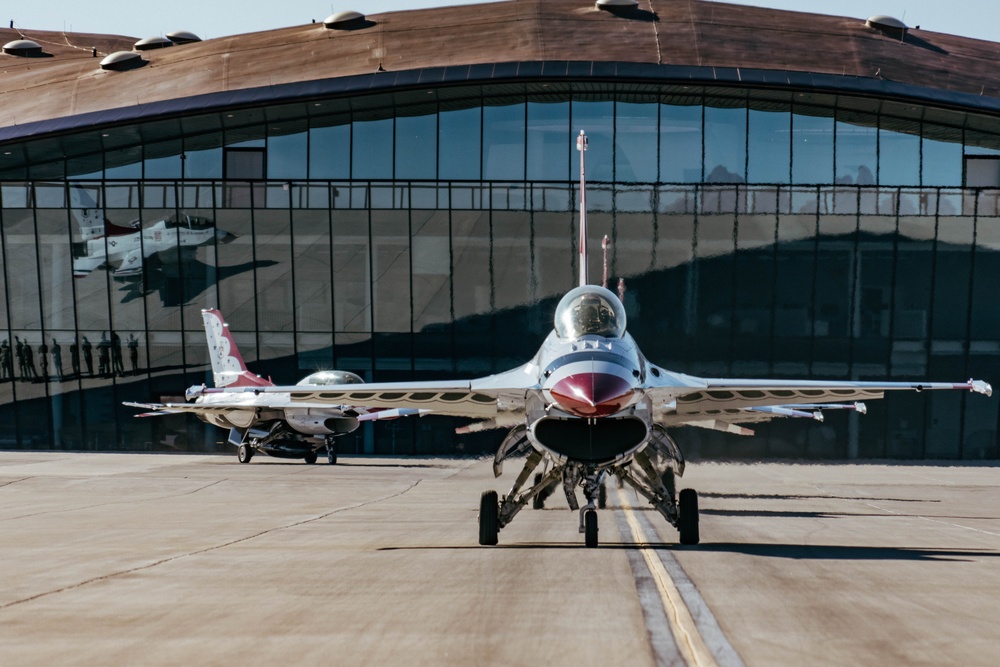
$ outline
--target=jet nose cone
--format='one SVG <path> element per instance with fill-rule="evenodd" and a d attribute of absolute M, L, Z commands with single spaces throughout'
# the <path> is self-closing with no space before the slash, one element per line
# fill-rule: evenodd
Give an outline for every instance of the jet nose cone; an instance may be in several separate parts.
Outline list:
<path fill-rule="evenodd" d="M 570 413 L 583 417 L 597 417 L 610 415 L 618 412 L 628 405 L 635 392 L 634 387 L 622 377 L 604 373 L 579 373 L 563 378 L 550 389 L 550 393 L 560 408 Z"/>

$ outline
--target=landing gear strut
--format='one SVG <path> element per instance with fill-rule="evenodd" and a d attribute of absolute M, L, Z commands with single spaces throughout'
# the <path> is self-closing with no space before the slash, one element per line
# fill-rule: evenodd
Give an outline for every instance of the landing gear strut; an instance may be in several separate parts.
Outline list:
<path fill-rule="evenodd" d="M 337 462 L 337 447 L 335 438 L 331 436 L 326 436 L 325 441 L 328 463 L 334 466 Z"/>

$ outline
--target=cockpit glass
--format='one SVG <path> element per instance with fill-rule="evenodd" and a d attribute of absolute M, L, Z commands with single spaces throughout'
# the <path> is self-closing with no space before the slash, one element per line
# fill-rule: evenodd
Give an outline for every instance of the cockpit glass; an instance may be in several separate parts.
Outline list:
<path fill-rule="evenodd" d="M 565 295 L 557 307 L 555 321 L 555 328 L 559 338 L 574 339 L 586 335 L 595 335 L 605 337 L 621 337 L 626 331 L 626 319 L 623 306 L 616 296 L 608 290 L 597 286 L 587 285 L 576 288 Z"/>

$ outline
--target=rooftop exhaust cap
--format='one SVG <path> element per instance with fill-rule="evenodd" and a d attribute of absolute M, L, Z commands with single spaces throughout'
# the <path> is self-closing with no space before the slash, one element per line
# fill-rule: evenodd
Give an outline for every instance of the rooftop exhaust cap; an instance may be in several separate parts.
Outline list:
<path fill-rule="evenodd" d="M 10 55 L 25 57 L 39 56 L 43 55 L 42 48 L 39 44 L 31 40 L 23 39 L 9 42 L 3 46 L 3 52 Z"/>
<path fill-rule="evenodd" d="M 908 30 L 908 26 L 900 20 L 890 16 L 884 15 L 876 15 L 867 19 L 865 25 L 869 28 L 877 30 L 896 38 L 900 38 L 904 37 Z"/>
<path fill-rule="evenodd" d="M 349 10 L 332 14 L 324 20 L 324 26 L 328 29 L 348 30 L 363 27 L 367 24 L 365 15 L 359 12 Z"/>
<path fill-rule="evenodd" d="M 174 41 L 167 38 L 158 36 L 153 36 L 140 40 L 134 44 L 133 48 L 138 51 L 143 51 L 174 46 Z"/>
<path fill-rule="evenodd" d="M 632 11 L 638 7 L 638 0 L 596 0 L 595 7 L 598 9 L 608 11 L 614 13 L 624 13 Z"/>
<path fill-rule="evenodd" d="M 176 45 L 198 42 L 202 41 L 200 37 L 191 32 L 185 31 L 174 31 L 176 32 L 167 33 L 166 37 Z"/>
<path fill-rule="evenodd" d="M 111 54 L 104 58 L 100 63 L 101 70 L 123 71 L 140 67 L 147 63 L 141 57 L 139 53 L 132 51 L 119 51 Z"/>

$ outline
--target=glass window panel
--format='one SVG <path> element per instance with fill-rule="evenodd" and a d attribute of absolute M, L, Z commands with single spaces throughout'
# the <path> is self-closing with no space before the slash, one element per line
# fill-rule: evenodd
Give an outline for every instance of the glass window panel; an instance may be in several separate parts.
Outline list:
<path fill-rule="evenodd" d="M 372 211 L 372 241 L 374 322 L 375 332 L 411 332 L 411 261 L 408 211 Z"/>
<path fill-rule="evenodd" d="M 293 293 L 290 212 L 275 210 L 256 210 L 254 218 L 254 238 L 257 300 L 261 315 L 258 319 L 259 329 L 263 331 L 280 332 L 293 332 L 293 321 L 294 302 Z"/>
<path fill-rule="evenodd" d="M 481 159 L 481 107 L 439 112 L 439 139 L 440 145 L 439 178 L 446 180 L 476 180 L 480 179 Z"/>
<path fill-rule="evenodd" d="M 792 117 L 792 182 L 799 184 L 828 184 L 833 181 L 834 159 L 834 118 L 796 113 Z"/>
<path fill-rule="evenodd" d="M 312 332 L 333 332 L 332 310 L 333 300 L 331 273 L 331 254 L 329 213 L 325 211 L 294 211 L 293 216 L 293 244 L 295 275 L 295 319 L 297 331 Z"/>
<path fill-rule="evenodd" d="M 396 121 L 396 150 L 395 179 L 432 179 L 436 177 L 437 119 L 437 114 L 415 116 L 397 116 Z"/>
<path fill-rule="evenodd" d="M 75 328 L 75 318 L 73 298 L 73 273 L 68 210 L 37 210 L 38 249 L 39 255 L 39 276 L 41 283 L 43 325 L 46 330 L 71 330 Z"/>
<path fill-rule="evenodd" d="M 860 114 L 843 113 L 838 115 L 836 126 L 836 180 L 838 184 L 874 185 L 877 171 L 878 134 L 875 125 L 876 121 L 875 116 Z"/>
<path fill-rule="evenodd" d="M 670 183 L 697 183 L 702 181 L 702 125 L 703 107 L 699 105 L 660 105 L 660 181 Z"/>
<path fill-rule="evenodd" d="M 612 181 L 614 165 L 614 103 L 610 101 L 597 101 L 573 100 L 571 109 L 572 125 L 572 152 L 578 158 L 575 141 L 581 130 L 585 132 L 588 139 L 588 147 L 586 159 L 587 181 Z M 578 179 L 578 168 L 573 168 L 571 174 L 573 179 Z"/>
<path fill-rule="evenodd" d="M 217 179 L 223 177 L 223 149 L 220 147 L 203 150 L 189 151 L 185 153 L 184 166 L 184 178 L 192 178 Z"/>
<path fill-rule="evenodd" d="M 13 329 L 41 330 L 41 311 L 39 285 L 39 268 L 36 244 L 37 239 L 33 209 L 4 209 L 3 214 L 2 232 L 4 236 L 5 264 L 9 300 L 10 322 Z"/>
<path fill-rule="evenodd" d="M 893 126 L 908 125 L 912 127 L 912 132 L 895 131 L 881 127 L 879 135 L 879 185 L 907 185 L 914 186 L 920 184 L 920 145 L 919 124 L 893 120 Z"/>
<path fill-rule="evenodd" d="M 137 213 L 121 211 L 121 219 L 134 219 L 133 215 L 141 216 L 143 232 L 139 244 L 145 257 L 139 275 L 113 277 L 111 284 L 111 297 L 113 322 L 117 323 L 117 311 L 138 299 L 140 308 L 144 296 L 149 319 L 149 328 L 161 330 L 181 330 L 181 308 L 186 299 L 182 263 L 184 249 L 172 223 L 178 219 L 176 210 L 169 208 L 147 208 Z M 114 268 L 121 267 L 126 268 L 124 254 L 109 247 L 109 262 Z M 136 316 L 142 318 L 141 312 Z"/>
<path fill-rule="evenodd" d="M 965 130 L 965 154 L 972 155 L 1000 155 L 1000 135 L 972 130 Z"/>
<path fill-rule="evenodd" d="M 498 106 L 483 106 L 483 179 L 488 180 L 524 180 L 525 144 L 525 103 Z"/>
<path fill-rule="evenodd" d="M 141 146 L 114 151 L 109 151 L 106 156 L 105 178 L 112 179 L 137 179 L 142 177 L 143 162 Z"/>
<path fill-rule="evenodd" d="M 311 128 L 309 132 L 309 178 L 314 179 L 345 179 L 350 177 L 350 159 L 351 125 L 345 124 Z"/>
<path fill-rule="evenodd" d="M 215 221 L 218 228 L 234 235 L 235 239 L 228 243 L 218 245 L 216 249 L 217 259 L 218 290 L 219 306 L 233 330 L 256 330 L 256 318 L 254 276 L 255 257 L 254 250 L 253 217 L 246 211 L 218 209 L 215 214 Z M 248 359 L 240 344 L 241 353 Z"/>
<path fill-rule="evenodd" d="M 787 184 L 790 178 L 790 169 L 791 115 L 789 110 L 777 111 L 769 111 L 750 109 L 748 121 L 749 132 L 748 145 L 748 183 L 764 183 Z"/>
<path fill-rule="evenodd" d="M 371 332 L 371 282 L 370 259 L 370 233 L 367 211 L 336 210 L 332 214 L 333 276 L 334 327 L 335 332 Z"/>
<path fill-rule="evenodd" d="M 271 179 L 304 179 L 307 175 L 308 135 L 303 131 L 297 133 L 278 136 L 269 136 L 267 140 L 267 154 L 266 158 L 267 170 L 267 177 Z"/>
<path fill-rule="evenodd" d="M 962 144 L 962 134 L 961 129 L 924 124 L 921 151 L 921 184 L 927 186 L 960 186 L 962 182 L 963 151 Z"/>
<path fill-rule="evenodd" d="M 659 105 L 654 102 L 638 103 L 618 102 L 616 106 L 615 137 L 615 178 L 620 183 L 653 182 L 657 181 L 658 161 L 657 149 L 658 117 Z"/>
<path fill-rule="evenodd" d="M 969 317 L 969 282 L 972 277 L 972 246 L 975 226 L 972 218 L 954 218 L 939 222 L 934 279 L 933 309 L 931 335 L 936 340 L 961 340 L 967 338 L 967 324 Z"/>
<path fill-rule="evenodd" d="M 972 305 L 970 338 L 974 340 L 995 342 L 1000 340 L 1000 308 L 995 307 L 996 296 L 1000 291 L 1000 217 L 990 217 L 980 216 L 977 220 L 974 264 Z"/>
<path fill-rule="evenodd" d="M 148 179 L 175 179 L 183 177 L 181 156 L 182 146 L 179 140 L 159 144 L 147 145 L 144 151 L 144 177 Z"/>
<path fill-rule="evenodd" d="M 428 330 L 439 333 L 443 331 L 450 333 L 451 317 L 451 256 L 448 215 L 447 211 L 412 211 L 412 215 L 413 329 L 417 332 Z"/>
<path fill-rule="evenodd" d="M 265 153 L 263 148 L 226 148 L 224 152 L 225 162 L 224 178 L 232 180 L 256 180 L 264 178 L 265 168 Z"/>
<path fill-rule="evenodd" d="M 391 179 L 393 175 L 393 118 L 374 120 L 356 120 L 352 127 L 352 179 Z"/>
<path fill-rule="evenodd" d="M 746 107 L 727 108 L 715 107 L 709 102 L 705 108 L 705 183 L 745 183 L 747 128 L 747 111 Z"/>
<path fill-rule="evenodd" d="M 527 179 L 532 180 L 569 180 L 571 140 L 569 128 L 569 120 L 570 106 L 569 102 L 528 102 L 527 107 L 528 120 L 527 141 Z"/>

